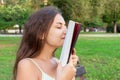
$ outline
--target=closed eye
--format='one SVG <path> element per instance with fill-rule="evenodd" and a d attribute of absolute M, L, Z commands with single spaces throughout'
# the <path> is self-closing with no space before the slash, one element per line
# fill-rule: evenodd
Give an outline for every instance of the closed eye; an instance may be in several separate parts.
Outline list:
<path fill-rule="evenodd" d="M 61 26 L 57 26 L 57 29 L 61 29 L 63 27 Z"/>
<path fill-rule="evenodd" d="M 62 27 L 62 23 L 57 23 L 56 27 L 59 29 L 63 28 Z"/>
<path fill-rule="evenodd" d="M 60 22 L 58 22 L 56 26 L 58 29 L 61 29 L 63 25 L 65 26 L 67 25 Z"/>

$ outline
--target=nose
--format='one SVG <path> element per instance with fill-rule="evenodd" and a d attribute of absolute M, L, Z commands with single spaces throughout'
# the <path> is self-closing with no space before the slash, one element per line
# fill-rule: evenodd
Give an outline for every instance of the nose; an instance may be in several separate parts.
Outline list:
<path fill-rule="evenodd" d="M 65 25 L 63 31 L 66 36 L 67 28 Z"/>

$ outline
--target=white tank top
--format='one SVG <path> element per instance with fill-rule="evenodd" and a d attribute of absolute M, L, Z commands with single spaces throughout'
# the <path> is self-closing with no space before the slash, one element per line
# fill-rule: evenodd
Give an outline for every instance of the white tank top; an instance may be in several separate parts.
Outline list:
<path fill-rule="evenodd" d="M 32 61 L 34 65 L 35 64 L 37 68 L 41 71 L 42 75 L 42 80 L 55 80 L 55 79 L 51 77 L 42 70 L 39 66 L 33 59 L 29 58 L 30 61 L 31 59 L 31 63 Z"/>

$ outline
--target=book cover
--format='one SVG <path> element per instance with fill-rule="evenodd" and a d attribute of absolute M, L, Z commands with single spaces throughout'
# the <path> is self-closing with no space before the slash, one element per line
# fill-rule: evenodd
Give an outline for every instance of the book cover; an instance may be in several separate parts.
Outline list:
<path fill-rule="evenodd" d="M 64 42 L 61 54 L 60 59 L 60 60 L 62 64 L 62 66 L 65 66 L 69 61 L 70 56 L 72 53 L 72 51 L 74 47 L 80 32 L 81 28 L 81 24 L 79 23 L 73 22 L 75 21 L 70 20 L 68 26 L 67 32 Z"/>

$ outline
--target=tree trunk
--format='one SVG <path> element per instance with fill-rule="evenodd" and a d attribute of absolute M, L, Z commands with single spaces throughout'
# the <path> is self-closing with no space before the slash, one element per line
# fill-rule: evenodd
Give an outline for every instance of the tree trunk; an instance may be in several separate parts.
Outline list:
<path fill-rule="evenodd" d="M 114 23 L 114 33 L 117 33 L 117 24 L 115 20 Z"/>
<path fill-rule="evenodd" d="M 84 32 L 86 32 L 86 27 L 84 27 Z"/>
<path fill-rule="evenodd" d="M 22 31 L 22 27 L 20 26 L 19 26 L 19 31 L 20 35 L 22 32 L 21 29 Z"/>
<path fill-rule="evenodd" d="M 6 29 L 4 29 L 3 32 L 5 35 L 7 33 Z"/>

